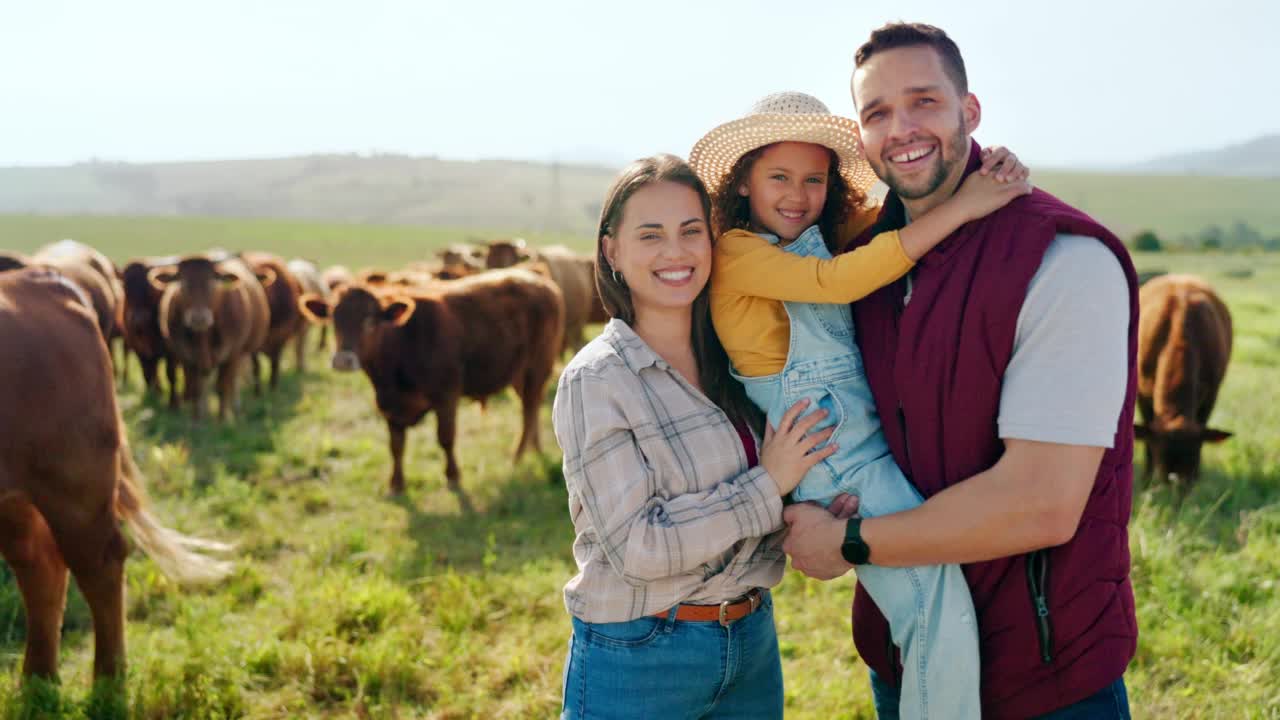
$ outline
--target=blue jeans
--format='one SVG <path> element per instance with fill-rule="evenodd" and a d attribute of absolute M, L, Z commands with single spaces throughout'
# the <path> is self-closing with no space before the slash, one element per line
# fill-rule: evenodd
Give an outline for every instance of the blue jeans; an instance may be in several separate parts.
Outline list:
<path fill-rule="evenodd" d="M 686 718 L 780 719 L 783 715 L 782 674 L 770 594 L 765 592 L 759 610 L 723 628 L 718 622 L 674 621 L 674 611 L 665 618 L 649 617 L 618 623 L 587 623 L 573 617 L 573 632 L 565 666 L 562 720 L 581 720 L 592 718 L 680 720 Z"/>
<path fill-rule="evenodd" d="M 1038 720 L 1130 720 L 1129 706 L 1126 687 L 1122 677 L 1107 687 L 1082 701 L 1039 717 Z M 870 671 L 871 685 L 874 703 L 879 720 L 899 720 L 899 703 L 898 690 L 880 678 L 874 671 Z"/>

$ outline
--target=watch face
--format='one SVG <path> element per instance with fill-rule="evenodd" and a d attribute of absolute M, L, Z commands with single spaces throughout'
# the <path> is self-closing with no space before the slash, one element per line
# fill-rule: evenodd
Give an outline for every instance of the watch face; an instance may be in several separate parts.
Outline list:
<path fill-rule="evenodd" d="M 846 528 L 844 541 L 841 547 L 841 553 L 845 560 L 851 564 L 856 565 L 866 564 L 870 552 L 869 547 L 861 538 L 860 531 L 861 519 L 855 518 L 849 520 Z"/>

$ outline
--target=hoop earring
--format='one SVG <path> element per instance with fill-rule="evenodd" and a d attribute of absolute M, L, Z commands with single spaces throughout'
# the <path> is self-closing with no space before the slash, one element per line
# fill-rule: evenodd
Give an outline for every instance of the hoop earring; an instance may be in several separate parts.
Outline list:
<path fill-rule="evenodd" d="M 615 283 L 623 287 L 627 287 L 625 281 L 620 275 L 616 269 L 612 269 L 611 273 Z"/>

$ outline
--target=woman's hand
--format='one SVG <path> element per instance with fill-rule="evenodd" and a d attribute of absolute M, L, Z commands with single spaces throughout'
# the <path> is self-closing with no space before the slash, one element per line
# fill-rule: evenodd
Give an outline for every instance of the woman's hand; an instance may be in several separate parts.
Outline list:
<path fill-rule="evenodd" d="M 977 173 L 985 176 L 994 173 L 997 182 L 1018 181 L 1028 180 L 1030 170 L 1018 160 L 1016 155 L 1003 146 L 990 146 L 982 149 L 982 163 Z"/>
<path fill-rule="evenodd" d="M 834 427 L 809 435 L 809 431 L 828 414 L 826 410 L 819 409 L 800 418 L 800 414 L 809 403 L 809 399 L 802 399 L 786 411 L 777 430 L 767 424 L 761 452 L 761 463 L 777 486 L 780 496 L 786 495 L 798 485 L 807 471 L 820 461 L 828 457 L 838 449 L 834 442 L 819 450 L 813 448 L 829 439 L 834 431 Z"/>

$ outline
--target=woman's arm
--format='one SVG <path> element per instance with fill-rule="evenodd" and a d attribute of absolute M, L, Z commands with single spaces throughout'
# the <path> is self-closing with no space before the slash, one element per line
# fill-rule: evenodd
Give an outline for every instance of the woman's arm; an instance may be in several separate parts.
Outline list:
<path fill-rule="evenodd" d="M 563 378 L 552 409 L 556 437 L 564 452 L 564 474 L 571 498 L 587 516 L 574 522 L 590 525 L 612 568 L 629 584 L 638 585 L 693 570 L 716 558 L 744 538 L 763 536 L 780 528 L 782 505 L 777 485 L 761 465 L 727 479 L 702 492 L 669 495 L 657 477 L 622 409 L 627 400 L 624 389 L 590 372 L 576 372 Z"/>

